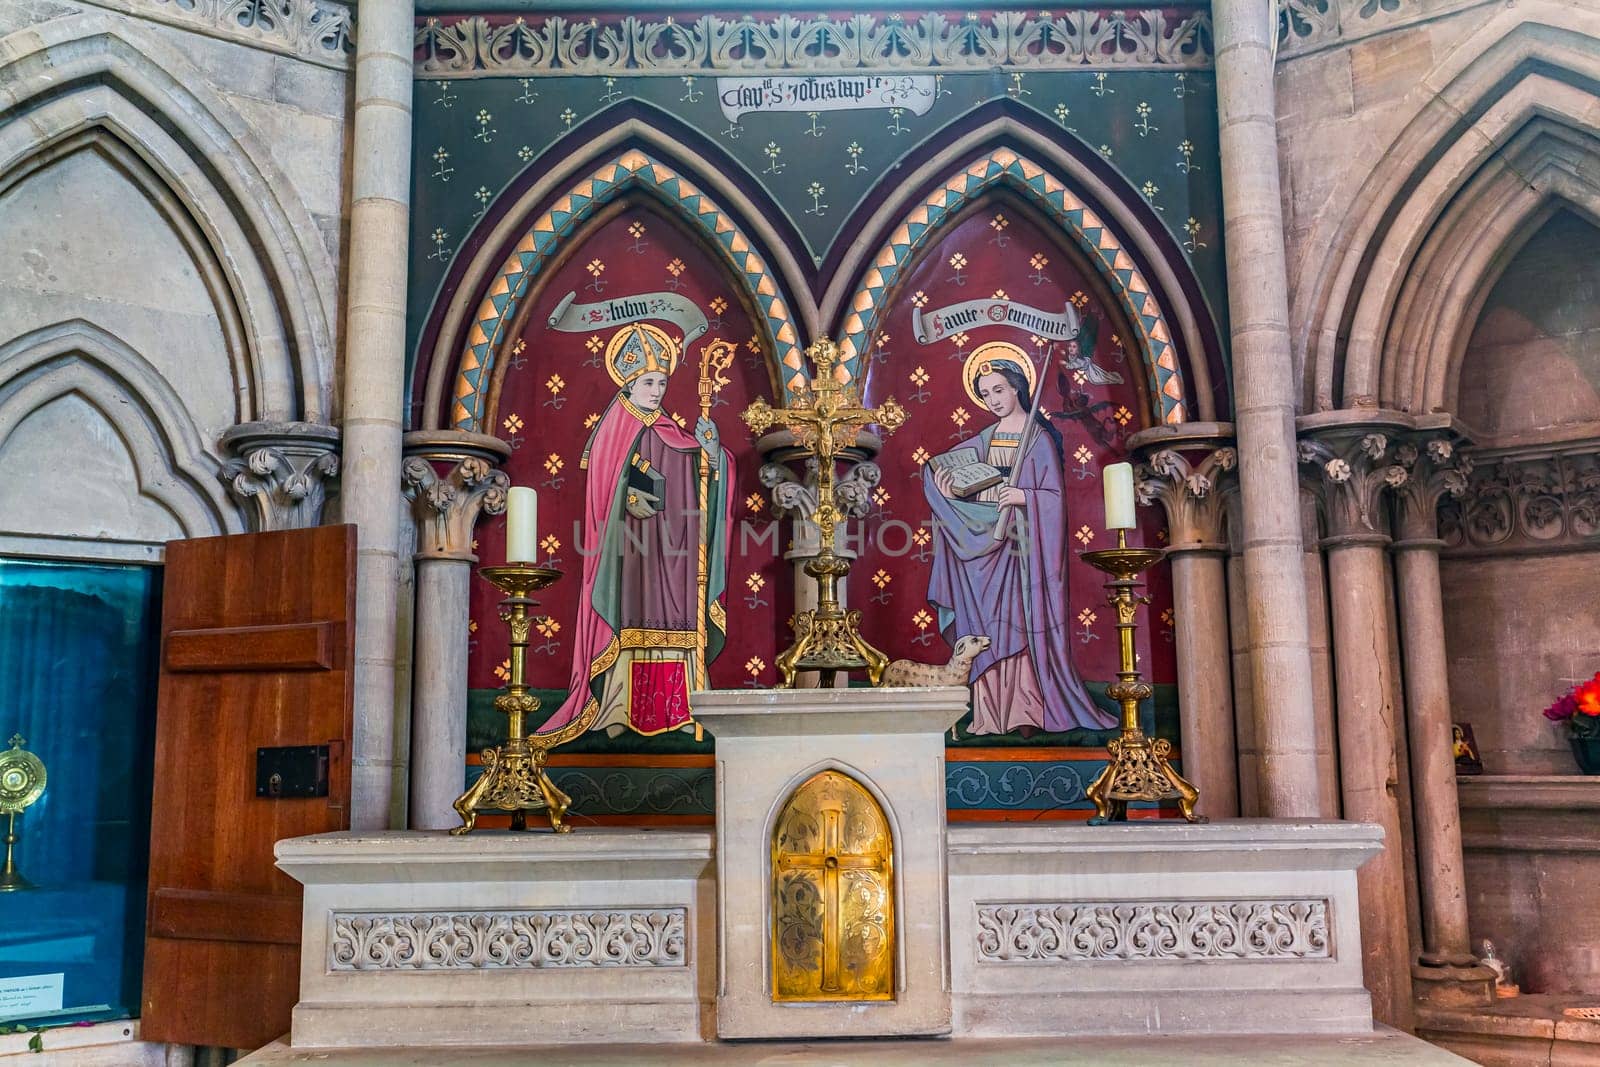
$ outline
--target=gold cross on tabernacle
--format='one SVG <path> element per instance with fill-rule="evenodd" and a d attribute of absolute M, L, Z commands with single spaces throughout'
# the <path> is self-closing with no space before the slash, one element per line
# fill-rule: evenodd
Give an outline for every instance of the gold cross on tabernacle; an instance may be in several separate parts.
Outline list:
<path fill-rule="evenodd" d="M 812 453 L 818 461 L 818 505 L 814 516 L 824 545 L 831 545 L 835 526 L 840 516 L 833 502 L 833 468 L 839 452 L 855 443 L 858 430 L 875 423 L 891 434 L 906 421 L 906 411 L 891 397 L 874 409 L 862 406 L 857 387 L 840 383 L 837 372 L 838 347 L 831 339 L 824 338 L 813 343 L 806 352 L 815 369 L 810 383 L 800 388 L 785 408 L 775 409 L 759 398 L 741 414 L 751 431 L 759 436 L 775 425 L 787 427 L 794 433 L 798 443 Z"/>
<path fill-rule="evenodd" d="M 857 854 L 843 851 L 841 837 L 843 817 L 842 804 L 836 797 L 826 797 L 819 812 L 823 821 L 822 847 L 818 852 L 789 854 L 786 866 L 796 871 L 817 871 L 822 882 L 824 904 L 821 993 L 838 993 L 841 989 L 839 972 L 842 936 L 840 876 L 843 870 L 859 870 L 878 871 L 884 867 L 884 857 L 876 852 Z"/>

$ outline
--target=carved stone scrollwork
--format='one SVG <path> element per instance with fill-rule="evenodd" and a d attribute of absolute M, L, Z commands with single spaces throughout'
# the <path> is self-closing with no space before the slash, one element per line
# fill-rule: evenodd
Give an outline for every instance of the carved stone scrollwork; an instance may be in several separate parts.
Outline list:
<path fill-rule="evenodd" d="M 423 971 L 562 968 L 653 968 L 686 966 L 686 909 L 662 908 L 650 910 L 610 911 L 549 910 L 430 913 L 333 913 L 327 963 L 329 971 Z"/>
<path fill-rule="evenodd" d="M 340 461 L 338 450 L 340 434 L 337 428 L 311 423 L 254 422 L 237 425 L 222 433 L 221 449 L 232 457 L 224 462 L 220 474 L 234 496 L 245 506 L 251 531 L 260 532 L 314 527 L 320 525 L 330 483 L 337 477 Z"/>
<path fill-rule="evenodd" d="M 1191 960 L 1206 961 L 1312 959 L 1331 956 L 1326 899 L 1298 900 L 1224 900 L 984 904 L 978 906 L 977 957 L 980 963 L 1019 964 L 1090 961 Z"/>
<path fill-rule="evenodd" d="M 702 16 L 691 18 L 632 16 L 599 19 L 463 17 L 426 19 L 416 30 L 416 75 L 423 78 L 484 76 L 759 75 L 788 72 L 842 74 L 986 71 L 1001 67 L 1034 70 L 1101 68 L 1204 68 L 1210 65 L 1210 13 L 1153 8 L 1137 10 L 998 11 L 962 16 L 930 11 L 916 18 L 862 14 Z"/>
<path fill-rule="evenodd" d="M 1175 449 L 1157 451 L 1136 469 L 1136 485 L 1139 503 L 1146 506 L 1159 502 L 1167 515 L 1170 545 L 1174 549 L 1223 549 L 1224 500 L 1227 486 L 1236 479 L 1237 453 L 1232 447 L 1213 449 L 1195 464 Z"/>
<path fill-rule="evenodd" d="M 402 467 L 402 483 L 417 525 L 417 557 L 477 561 L 473 548 L 474 529 L 481 515 L 501 515 L 506 506 L 509 476 L 495 467 L 509 452 L 504 443 L 490 437 L 455 431 L 407 434 L 407 456 Z"/>
<path fill-rule="evenodd" d="M 1459 492 L 1443 500 L 1439 515 L 1439 534 L 1451 554 L 1488 554 L 1600 547 L 1600 444 L 1591 442 L 1564 452 L 1517 450 L 1472 453 L 1473 463 Z"/>
<path fill-rule="evenodd" d="M 1302 485 L 1317 495 L 1323 506 L 1329 539 L 1385 540 L 1388 536 L 1382 504 L 1384 492 L 1401 488 L 1409 480 L 1410 472 L 1397 455 L 1393 436 L 1389 432 L 1340 429 L 1317 437 L 1301 439 L 1297 445 L 1302 469 Z"/>
<path fill-rule="evenodd" d="M 1397 537 L 1403 541 L 1434 541 L 1438 536 L 1438 509 L 1444 497 L 1459 498 L 1466 492 L 1473 465 L 1472 459 L 1461 452 L 1458 443 L 1447 436 L 1431 436 L 1419 441 L 1406 441 L 1396 449 L 1396 460 L 1409 471 L 1409 477 L 1395 492 Z"/>

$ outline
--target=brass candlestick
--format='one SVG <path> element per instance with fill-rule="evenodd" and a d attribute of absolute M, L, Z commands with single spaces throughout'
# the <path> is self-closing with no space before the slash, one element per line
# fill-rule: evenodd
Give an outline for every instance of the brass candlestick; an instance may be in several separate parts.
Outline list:
<path fill-rule="evenodd" d="M 810 384 L 799 391 L 783 409 L 775 409 L 759 398 L 741 414 L 753 433 L 761 435 L 776 424 L 791 429 L 798 443 L 815 457 L 817 465 L 817 505 L 812 519 L 818 527 L 820 550 L 803 568 L 818 584 L 818 607 L 798 613 L 794 622 L 795 642 L 774 661 L 782 679 L 779 687 L 792 688 L 796 671 L 819 670 L 825 687 L 832 685 L 837 672 L 865 669 L 872 684 L 877 686 L 889 661 L 883 653 L 869 644 L 859 633 L 860 610 L 843 611 L 837 599 L 837 582 L 850 572 L 851 561 L 834 553 L 836 523 L 843 517 L 834 499 L 834 469 L 839 453 L 854 444 L 858 430 L 874 422 L 890 434 L 904 423 L 907 412 L 891 397 L 875 409 L 862 406 L 857 389 L 841 385 L 834 374 L 838 358 L 836 343 L 823 338 L 806 350 L 815 368 Z"/>
<path fill-rule="evenodd" d="M 47 778 L 45 766 L 35 754 L 24 749 L 25 740 L 19 733 L 10 738 L 11 749 L 0 751 L 0 810 L 7 818 L 4 865 L 0 869 L 0 893 L 32 888 L 32 884 L 17 871 L 14 859 L 14 847 L 19 839 L 16 829 L 17 816 L 38 800 L 44 790 Z"/>
<path fill-rule="evenodd" d="M 570 739 L 574 732 L 565 729 L 546 738 L 525 734 L 525 717 L 540 708 L 541 702 L 529 692 L 526 682 L 526 654 L 531 626 L 537 617 L 530 611 L 538 605 L 529 595 L 554 583 L 562 576 L 560 571 L 523 562 L 481 568 L 479 573 L 507 595 L 501 603 L 500 617 L 510 625 L 510 676 L 505 692 L 495 698 L 495 708 L 508 716 L 506 743 L 482 751 L 483 773 L 452 805 L 463 819 L 463 825 L 450 831 L 455 836 L 472 832 L 479 812 L 511 812 L 511 830 L 526 830 L 525 814 L 530 811 L 546 811 L 553 831 L 563 833 L 572 829 L 562 821 L 571 799 L 555 786 L 545 770 L 549 750 Z"/>
<path fill-rule="evenodd" d="M 1120 659 L 1118 679 L 1106 692 L 1121 705 L 1121 733 L 1107 743 L 1110 758 L 1106 767 L 1085 792 L 1097 808 L 1091 825 L 1127 821 L 1127 802 L 1177 799 L 1184 818 L 1190 822 L 1206 821 L 1193 811 L 1199 792 L 1176 772 L 1168 760 L 1172 746 L 1167 740 L 1147 738 L 1139 725 L 1139 703 L 1153 694 L 1153 687 L 1139 678 L 1134 649 L 1135 617 L 1138 603 L 1149 603 L 1149 597 L 1136 592 L 1138 575 L 1163 557 L 1159 550 L 1127 546 L 1126 531 L 1119 528 L 1117 548 L 1081 553 L 1084 560 L 1112 577 L 1107 584 L 1107 602 L 1116 609 Z"/>

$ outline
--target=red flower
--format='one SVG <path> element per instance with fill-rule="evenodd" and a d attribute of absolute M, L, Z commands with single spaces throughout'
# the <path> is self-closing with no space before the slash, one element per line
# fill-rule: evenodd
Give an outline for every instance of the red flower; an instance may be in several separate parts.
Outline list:
<path fill-rule="evenodd" d="M 1591 717 L 1600 717 L 1600 672 L 1595 677 L 1574 689 L 1573 694 L 1576 712 Z"/>

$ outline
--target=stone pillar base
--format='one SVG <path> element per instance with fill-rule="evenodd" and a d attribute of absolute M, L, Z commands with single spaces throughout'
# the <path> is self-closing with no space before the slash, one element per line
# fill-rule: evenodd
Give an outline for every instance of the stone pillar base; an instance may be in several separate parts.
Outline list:
<path fill-rule="evenodd" d="M 1451 1009 L 1483 1007 L 1495 1003 L 1494 972 L 1481 964 L 1474 963 L 1466 966 L 1452 965 L 1437 966 L 1420 964 L 1412 967 L 1414 999 L 1420 1005 Z"/>

